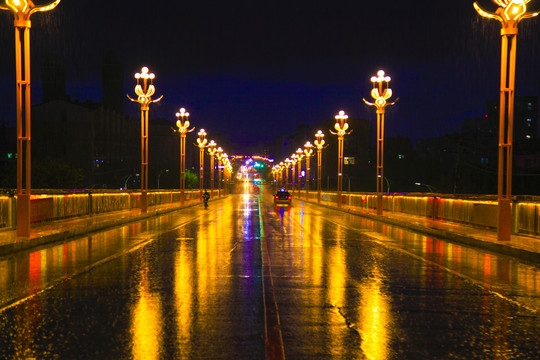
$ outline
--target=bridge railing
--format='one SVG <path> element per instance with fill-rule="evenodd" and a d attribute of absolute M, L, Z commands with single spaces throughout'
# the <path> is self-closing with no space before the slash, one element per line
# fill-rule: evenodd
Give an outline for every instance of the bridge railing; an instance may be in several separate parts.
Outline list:
<path fill-rule="evenodd" d="M 416 194 L 389 194 L 383 196 L 383 209 L 388 212 L 408 214 L 427 218 L 459 223 L 493 229 L 497 228 L 497 203 L 496 196 L 490 195 L 460 195 L 426 194 L 414 193 Z M 512 204 L 512 232 L 540 236 L 540 197 L 534 197 L 516 196 Z M 372 211 L 376 210 L 376 194 L 370 193 L 354 193 L 342 192 L 342 206 L 359 210 Z M 321 192 L 321 203 L 337 207 L 337 192 Z M 309 201 L 317 202 L 318 196 L 316 191 L 309 191 Z M 300 198 L 306 198 L 306 193 L 302 190 Z"/>
<path fill-rule="evenodd" d="M 31 222 L 35 223 L 73 217 L 83 216 L 129 209 L 140 208 L 140 192 L 117 191 L 113 190 L 85 192 L 80 193 L 60 192 L 56 190 L 34 190 L 31 200 Z M 16 198 L 12 196 L 0 195 L 0 229 L 7 229 L 16 227 Z M 149 191 L 148 196 L 148 202 L 149 206 L 180 203 L 181 197 L 180 191 Z M 185 205 L 199 201 L 199 190 L 185 190 Z M 218 191 L 214 190 L 213 196 L 218 197 Z"/>

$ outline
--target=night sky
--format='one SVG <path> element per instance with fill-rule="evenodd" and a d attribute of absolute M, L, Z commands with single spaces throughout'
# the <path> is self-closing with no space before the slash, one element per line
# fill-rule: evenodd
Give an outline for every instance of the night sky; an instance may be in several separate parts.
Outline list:
<path fill-rule="evenodd" d="M 33 104 L 41 102 L 40 68 L 47 53 L 56 53 L 67 66 L 67 93 L 74 99 L 100 101 L 101 63 L 106 52 L 114 50 L 125 67 L 125 92 L 133 95 L 134 75 L 145 64 L 155 73 L 157 94 L 165 96 L 162 102 L 151 107 L 150 117 L 163 117 L 172 120 L 179 107 L 186 107 L 196 128 L 226 134 L 232 142 L 248 145 L 270 140 L 276 135 L 293 133 L 295 127 L 301 124 L 312 125 L 333 117 L 342 108 L 352 117 L 376 120 L 375 110 L 363 104 L 362 97 L 370 100 L 371 78 L 381 68 L 392 77 L 391 87 L 400 101 L 387 111 L 386 136 L 403 135 L 416 139 L 458 130 L 463 117 L 485 114 L 486 100 L 499 98 L 500 23 L 477 16 L 470 0 L 447 1 L 435 0 L 400 1 L 392 0 L 363 1 L 357 0 L 308 1 L 198 0 L 194 1 L 150 0 L 63 0 L 53 12 L 32 16 L 32 62 Z M 540 19 L 526 19 L 520 24 L 516 95 L 540 95 Z M 13 121 L 15 104 L 13 15 L 4 11 L 0 15 L 0 120 Z M 139 108 L 126 100 L 125 111 L 137 116 Z M 528 9 L 540 9 L 540 1 L 532 0 Z M 481 0 L 485 8 L 495 8 L 491 0 Z"/>

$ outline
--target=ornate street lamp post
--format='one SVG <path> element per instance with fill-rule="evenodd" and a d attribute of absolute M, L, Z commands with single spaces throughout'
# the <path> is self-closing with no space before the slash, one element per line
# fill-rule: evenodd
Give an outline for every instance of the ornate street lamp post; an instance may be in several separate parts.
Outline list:
<path fill-rule="evenodd" d="M 317 148 L 317 183 L 318 199 L 319 204 L 321 200 L 321 176 L 322 154 L 322 150 L 324 146 L 325 143 L 324 138 L 324 134 L 321 130 L 317 130 L 319 131 L 315 134 L 316 138 L 317 139 L 313 142 Z"/>
<path fill-rule="evenodd" d="M 147 67 L 143 67 L 140 73 L 136 73 L 135 76 L 137 83 L 135 89 L 135 93 L 139 96 L 136 100 L 127 95 L 128 98 L 133 102 L 137 102 L 140 104 L 141 112 L 141 191 L 141 197 L 140 201 L 142 213 L 146 213 L 148 204 L 147 202 L 148 180 L 148 120 L 149 104 L 160 101 L 163 96 L 161 96 L 156 100 L 152 100 L 152 95 L 156 92 L 153 83 L 155 76 L 153 73 L 149 73 L 149 69 Z"/>
<path fill-rule="evenodd" d="M 285 170 L 286 170 L 284 186 L 286 190 L 288 190 L 289 176 L 289 167 L 291 164 L 291 160 L 288 158 L 286 158 L 285 161 Z"/>
<path fill-rule="evenodd" d="M 511 204 L 512 182 L 512 154 L 515 82 L 516 51 L 518 30 L 517 25 L 523 19 L 537 16 L 539 12 L 527 12 L 526 5 L 531 0 L 492 0 L 499 6 L 494 14 L 484 10 L 476 2 L 472 5 L 481 16 L 498 20 L 502 23 L 501 36 L 502 41 L 501 50 L 501 67 L 500 90 L 498 169 L 498 241 L 509 241 L 511 233 Z"/>
<path fill-rule="evenodd" d="M 309 193 L 310 173 L 310 158 L 313 153 L 313 146 L 309 141 L 305 143 L 304 148 L 304 153 L 306 157 L 306 178 L 305 182 L 306 196 L 306 200 L 310 199 L 309 198 Z"/>
<path fill-rule="evenodd" d="M 386 102 L 392 95 L 392 91 L 389 87 L 389 83 L 391 79 L 389 76 L 385 76 L 385 72 L 383 70 L 379 70 L 376 76 L 372 76 L 371 81 L 373 84 L 373 88 L 370 95 L 375 99 L 375 103 L 368 102 L 367 100 L 363 99 L 366 104 L 376 107 L 377 121 L 377 215 L 382 215 L 383 211 L 383 200 L 382 196 L 384 183 L 383 167 L 384 155 L 384 124 L 385 110 L 386 106 L 395 104 L 399 98 L 391 103 Z"/>
<path fill-rule="evenodd" d="M 5 0 L 5 5 L 0 3 L 0 9 L 11 11 L 14 15 L 15 39 L 16 74 L 16 107 L 17 129 L 17 236 L 24 237 L 30 236 L 31 211 L 30 207 L 31 191 L 31 87 L 30 64 L 30 31 L 31 25 L 30 16 L 36 12 L 44 12 L 52 10 L 59 4 L 60 0 L 56 0 L 48 5 L 35 6 L 32 1 L 22 0 Z"/>
<path fill-rule="evenodd" d="M 184 108 L 180 108 L 179 112 L 176 113 L 177 120 L 176 124 L 178 128 L 178 132 L 180 133 L 180 181 L 181 201 L 181 205 L 184 205 L 185 197 L 185 150 L 186 132 L 191 132 L 196 128 L 189 129 L 190 123 L 188 119 L 190 114 Z"/>
<path fill-rule="evenodd" d="M 198 134 L 197 143 L 198 148 L 199 146 L 200 160 L 199 185 L 199 197 L 201 202 L 202 200 L 203 189 L 204 183 L 203 181 L 204 177 L 204 150 L 206 146 L 207 142 L 206 136 L 207 134 L 204 129 L 201 129 Z"/>
<path fill-rule="evenodd" d="M 296 165 L 298 160 L 296 154 L 292 154 L 290 158 L 290 162 L 292 173 L 292 189 L 293 195 L 296 188 Z"/>
<path fill-rule="evenodd" d="M 343 164 L 343 149 L 344 135 L 349 135 L 352 131 L 347 133 L 348 125 L 347 121 L 348 117 L 344 111 L 340 111 L 335 117 L 336 121 L 335 125 L 336 133 L 329 131 L 333 134 L 338 136 L 338 184 L 337 188 L 338 194 L 338 207 L 342 207 L 342 186 Z"/>
<path fill-rule="evenodd" d="M 216 156 L 218 160 L 218 197 L 221 197 L 222 182 L 222 178 L 223 172 L 222 173 L 223 157 L 223 149 L 220 147 L 218 147 L 216 151 Z"/>
<path fill-rule="evenodd" d="M 211 140 L 208 146 L 208 152 L 210 156 L 210 160 L 211 178 L 211 186 L 210 184 L 211 192 L 211 198 L 213 198 L 214 182 L 214 159 L 217 149 L 216 151 L 217 144 L 213 141 L 215 140 Z"/>
<path fill-rule="evenodd" d="M 278 180 L 279 187 L 282 187 L 283 183 L 283 171 L 285 167 L 285 166 L 284 162 L 280 162 L 279 165 L 279 182 Z"/>
<path fill-rule="evenodd" d="M 296 151 L 296 156 L 298 167 L 297 182 L 297 186 L 298 196 L 300 199 L 301 195 L 301 167 L 303 156 L 304 156 L 303 151 L 300 147 Z"/>

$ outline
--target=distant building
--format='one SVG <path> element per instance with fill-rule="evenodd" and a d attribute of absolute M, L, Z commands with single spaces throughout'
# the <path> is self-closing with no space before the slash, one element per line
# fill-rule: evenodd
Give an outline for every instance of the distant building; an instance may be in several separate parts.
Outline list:
<path fill-rule="evenodd" d="M 514 116 L 513 139 L 514 143 L 520 143 L 534 140 L 538 138 L 538 96 L 527 96 L 517 97 L 516 95 L 514 106 Z M 488 102 L 487 116 L 492 126 L 495 126 L 498 134 L 499 115 L 499 100 L 492 100 Z"/>
<path fill-rule="evenodd" d="M 33 132 L 32 147 L 33 159 L 37 161 L 44 159 L 61 159 L 74 168 L 79 168 L 83 169 L 88 186 L 93 185 L 100 187 L 116 187 L 120 184 L 122 178 L 128 176 L 138 169 L 138 160 L 140 156 L 140 126 L 137 119 L 106 109 L 100 104 L 89 102 L 83 103 L 64 100 L 55 100 L 34 106 L 32 113 Z"/>
<path fill-rule="evenodd" d="M 124 114 L 124 105 L 126 96 L 124 92 L 124 67 L 122 62 L 118 59 L 114 53 L 110 52 L 104 58 L 102 64 L 102 103 L 104 108 L 114 111 L 120 114 Z"/>
<path fill-rule="evenodd" d="M 66 92 L 66 72 L 64 64 L 56 54 L 49 54 L 45 59 L 42 68 L 42 102 L 47 102 L 60 99 L 67 100 L 68 96 Z"/>

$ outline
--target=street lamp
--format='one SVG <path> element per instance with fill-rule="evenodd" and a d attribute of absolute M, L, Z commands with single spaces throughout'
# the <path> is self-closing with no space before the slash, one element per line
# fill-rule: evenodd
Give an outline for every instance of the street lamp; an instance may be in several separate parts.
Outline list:
<path fill-rule="evenodd" d="M 296 151 L 298 167 L 298 176 L 297 174 L 298 181 L 297 188 L 298 192 L 298 196 L 301 197 L 301 165 L 303 157 L 304 157 L 303 150 L 302 148 L 298 148 Z"/>
<path fill-rule="evenodd" d="M 315 134 L 316 138 L 316 139 L 314 143 L 317 148 L 317 183 L 318 199 L 319 204 L 321 200 L 321 174 L 322 154 L 322 150 L 324 146 L 325 143 L 324 138 L 324 134 L 321 130 L 317 130 L 319 131 Z"/>
<path fill-rule="evenodd" d="M 280 188 L 283 183 L 283 171 L 285 167 L 285 166 L 284 162 L 280 162 L 279 165 L 279 181 L 278 183 Z"/>
<path fill-rule="evenodd" d="M 386 106 L 395 104 L 399 98 L 397 98 L 394 102 L 388 103 L 387 101 L 392 95 L 392 91 L 389 87 L 390 77 L 385 75 L 384 70 L 379 70 L 376 76 L 372 76 L 371 81 L 373 84 L 373 88 L 370 95 L 375 99 L 375 103 L 368 102 L 367 100 L 363 99 L 366 104 L 376 107 L 377 119 L 377 215 L 382 215 L 383 211 L 383 203 L 382 198 L 384 181 L 383 176 L 384 146 L 384 124 L 385 110 Z"/>
<path fill-rule="evenodd" d="M 222 167 L 223 165 L 222 176 L 223 180 L 222 181 L 222 188 L 224 195 L 228 193 L 229 186 L 225 187 L 224 185 L 226 184 L 228 185 L 230 181 L 230 176 L 232 171 L 232 167 L 230 163 L 229 158 L 227 153 L 223 153 L 222 156 Z"/>
<path fill-rule="evenodd" d="M 292 154 L 290 158 L 291 159 L 290 161 L 292 173 L 292 189 L 293 195 L 296 188 L 296 173 L 295 175 L 296 169 L 296 165 L 298 161 L 298 157 L 296 154 Z"/>
<path fill-rule="evenodd" d="M 181 205 L 184 205 L 185 195 L 185 149 L 186 133 L 191 132 L 196 128 L 189 129 L 190 123 L 188 119 L 190 114 L 186 112 L 185 108 L 180 108 L 179 112 L 176 113 L 177 120 L 176 124 L 180 135 L 180 181 L 181 201 Z"/>
<path fill-rule="evenodd" d="M 149 73 L 149 69 L 147 67 L 143 67 L 140 73 L 135 73 L 135 79 L 137 80 L 137 84 L 135 88 L 135 93 L 139 96 L 136 100 L 127 95 L 128 98 L 133 102 L 137 102 L 140 104 L 141 112 L 141 197 L 140 201 L 141 205 L 141 212 L 146 214 L 147 210 L 148 170 L 148 120 L 149 104 L 160 101 L 163 96 L 161 96 L 156 100 L 152 100 L 152 95 L 156 92 L 153 83 L 155 76 L 153 73 Z"/>
<path fill-rule="evenodd" d="M 517 25 L 523 19 L 537 16 L 539 12 L 527 12 L 526 5 L 531 0 L 492 0 L 499 6 L 494 14 L 484 10 L 476 2 L 472 5 L 481 16 L 498 20 L 502 23 L 501 36 L 502 41 L 501 50 L 501 66 L 499 120 L 498 181 L 498 241 L 510 241 L 511 227 L 511 203 L 512 181 L 512 152 L 513 130 L 516 51 L 518 30 Z"/>
<path fill-rule="evenodd" d="M 204 185 L 203 181 L 204 173 L 204 150 L 206 146 L 207 142 L 206 136 L 207 134 L 204 129 L 201 129 L 198 134 L 197 143 L 198 146 L 200 151 L 200 164 L 199 185 L 199 196 L 201 201 L 202 201 L 203 186 Z"/>
<path fill-rule="evenodd" d="M 286 190 L 288 190 L 289 172 L 289 167 L 291 164 L 291 160 L 288 158 L 286 158 L 285 161 L 285 167 L 286 173 L 284 186 Z"/>
<path fill-rule="evenodd" d="M 221 197 L 222 176 L 222 167 L 223 153 L 223 149 L 220 147 L 218 147 L 216 151 L 216 156 L 218 160 L 218 197 Z"/>
<path fill-rule="evenodd" d="M 338 136 L 338 207 L 342 207 L 342 200 L 341 196 L 342 190 L 342 185 L 343 163 L 343 147 L 344 135 L 351 134 L 352 130 L 347 133 L 346 131 L 348 128 L 348 123 L 346 122 L 348 118 L 344 111 L 340 111 L 335 117 L 336 121 L 334 128 L 338 131 L 336 133 L 329 131 L 333 134 Z"/>
<path fill-rule="evenodd" d="M 56 0 L 48 5 L 36 6 L 32 1 L 22 0 L 5 0 L 5 5 L 0 4 L 0 9 L 10 11 L 14 14 L 16 71 L 16 106 L 17 128 L 17 236 L 26 237 L 30 236 L 31 211 L 30 207 L 31 189 L 31 88 L 30 65 L 30 31 L 31 25 L 30 16 L 36 12 L 44 12 L 52 10 L 59 4 L 60 0 Z"/>
<path fill-rule="evenodd" d="M 310 172 L 310 158 L 313 153 L 313 146 L 308 140 L 304 145 L 304 153 L 306 157 L 306 182 L 305 180 L 306 187 L 305 185 L 306 191 L 306 201 L 309 197 L 309 192 Z"/>
<path fill-rule="evenodd" d="M 214 182 L 214 157 L 216 153 L 216 148 L 217 144 L 212 140 L 211 140 L 208 146 L 208 152 L 210 156 L 211 179 L 211 186 L 210 184 L 211 192 L 211 198 L 213 198 Z"/>

